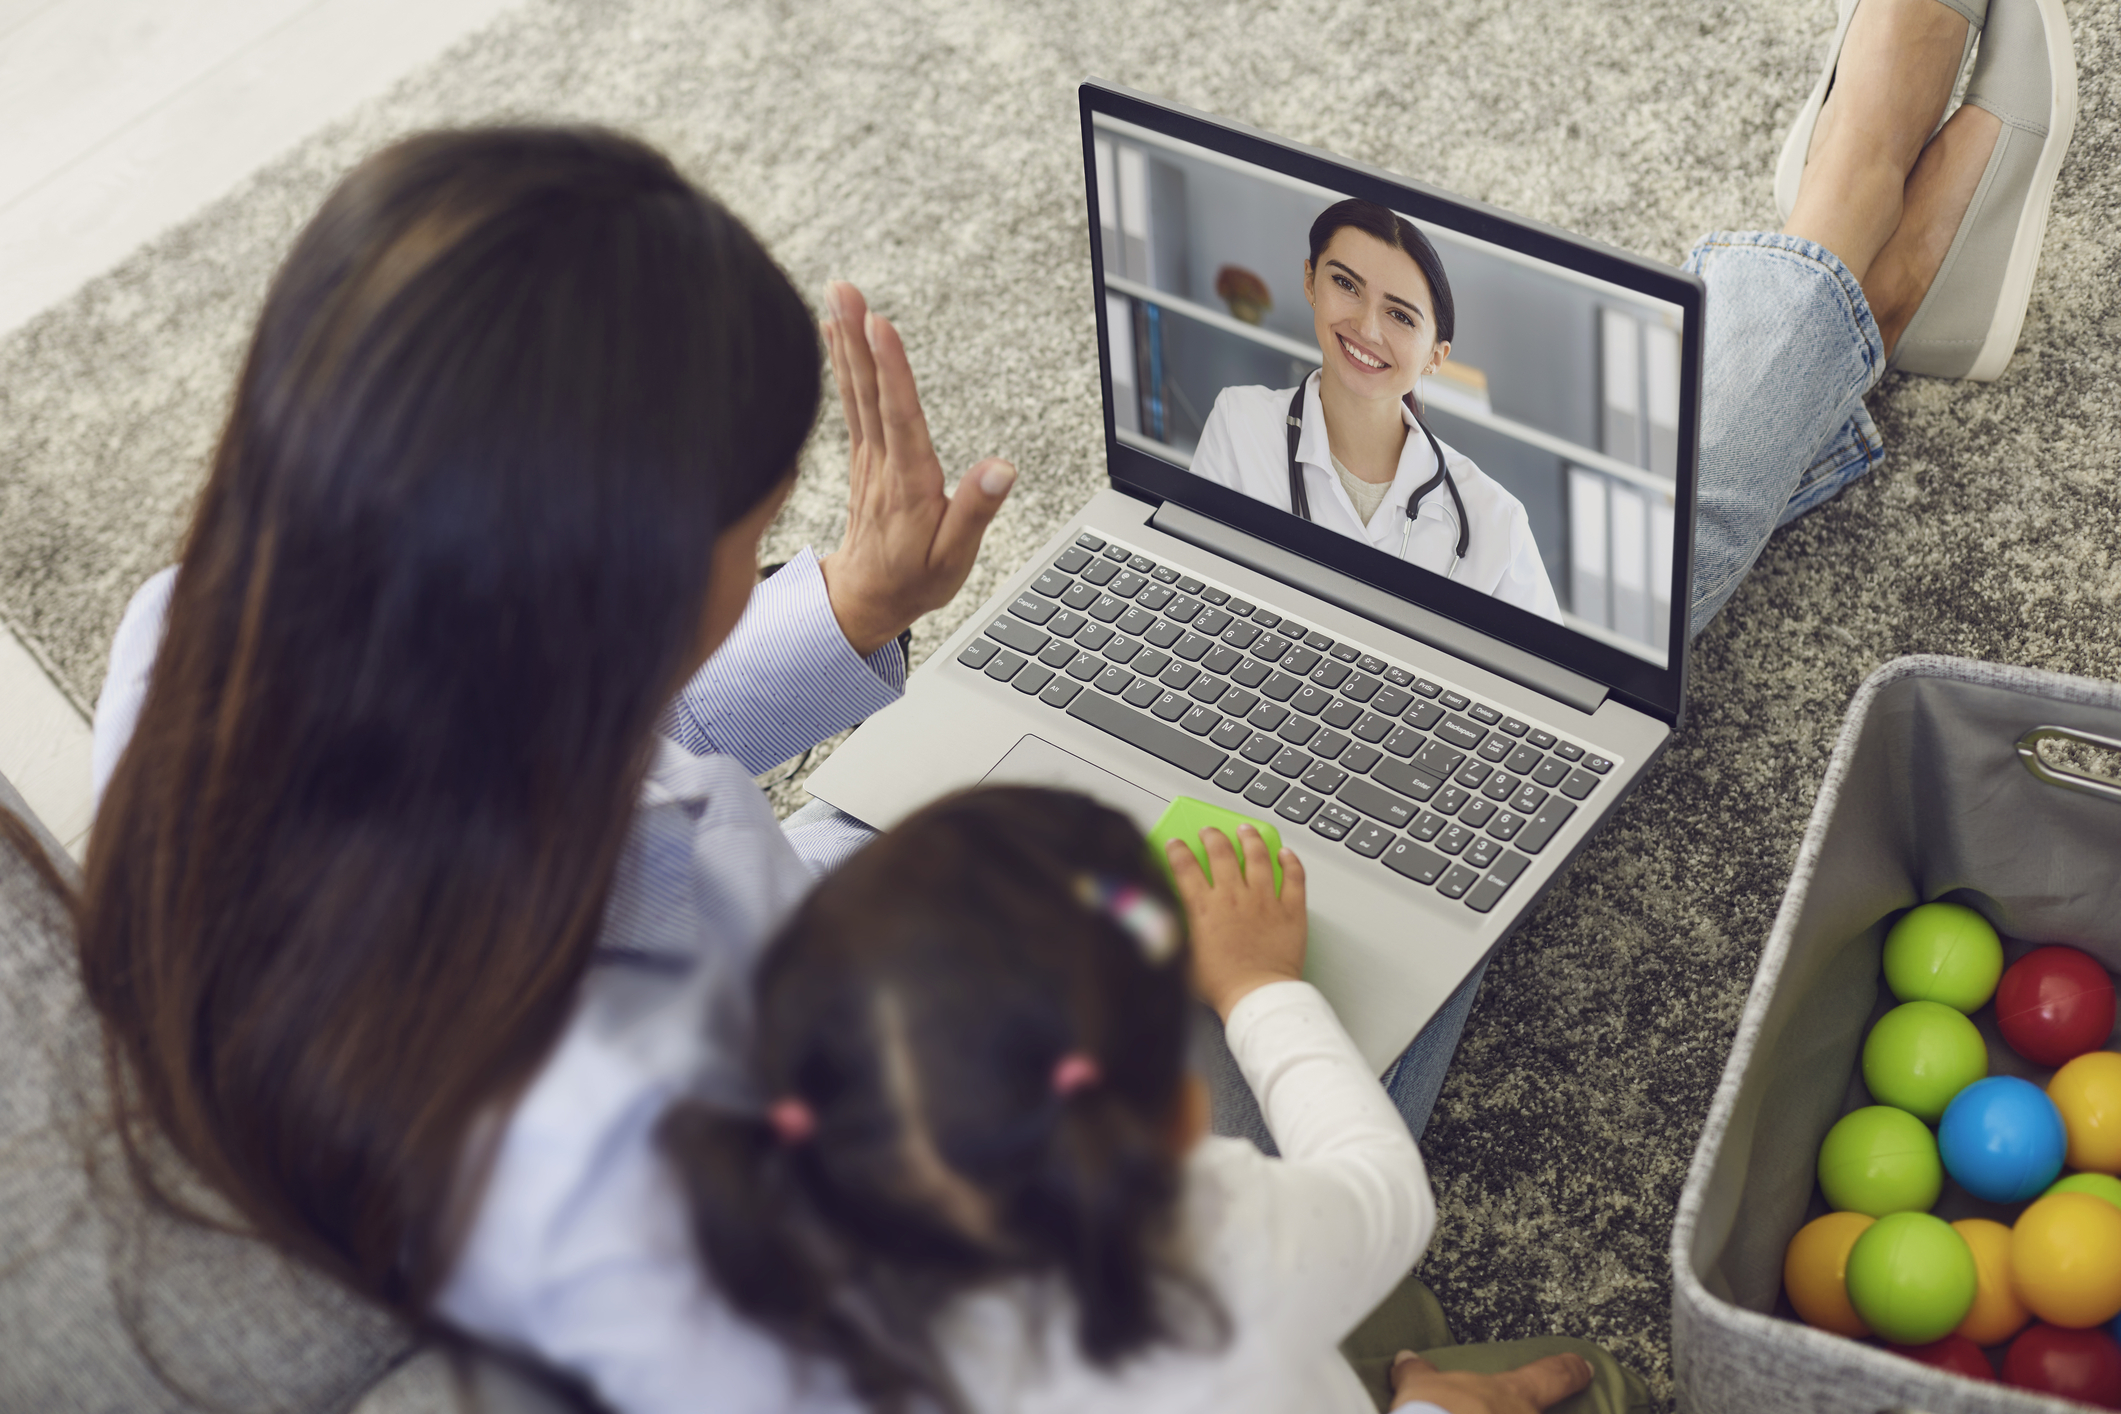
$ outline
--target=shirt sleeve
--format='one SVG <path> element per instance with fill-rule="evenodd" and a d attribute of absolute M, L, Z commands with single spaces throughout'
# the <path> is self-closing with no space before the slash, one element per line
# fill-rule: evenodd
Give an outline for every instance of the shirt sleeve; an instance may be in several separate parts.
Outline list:
<path fill-rule="evenodd" d="M 755 590 L 735 630 L 676 696 L 662 729 L 675 742 L 693 755 L 724 754 L 740 759 L 755 775 L 858 723 L 895 700 L 904 692 L 905 660 L 895 641 L 863 659 L 848 643 L 832 611 L 821 570 L 808 548 Z"/>
<path fill-rule="evenodd" d="M 97 702 L 93 726 L 91 759 L 93 800 L 98 806 L 116 765 L 135 730 L 163 635 L 177 568 L 171 565 L 148 579 L 130 599 L 113 641 L 107 674 Z"/>
<path fill-rule="evenodd" d="M 1273 1320 L 1293 1325 L 1288 1336 L 1337 1343 L 1409 1272 L 1433 1233 L 1436 1207 L 1420 1154 L 1406 1125 L 1323 997 L 1308 983 L 1291 981 L 1258 988 L 1232 1009 L 1225 1036 L 1282 1154 L 1255 1169 L 1248 1218 L 1253 1241 L 1266 1256 L 1280 1303 Z"/>

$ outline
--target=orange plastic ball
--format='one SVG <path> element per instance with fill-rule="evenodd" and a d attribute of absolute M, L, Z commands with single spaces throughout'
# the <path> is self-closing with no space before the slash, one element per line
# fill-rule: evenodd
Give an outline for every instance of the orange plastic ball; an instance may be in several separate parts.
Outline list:
<path fill-rule="evenodd" d="M 1951 1224 L 1972 1249 L 1977 1269 L 1977 1290 L 1973 1306 L 1955 1333 L 1980 1346 L 1998 1345 L 2010 1339 L 2031 1320 L 2031 1313 L 2013 1289 L 2010 1260 L 2012 1229 L 1992 1220 L 1973 1218 Z"/>
<path fill-rule="evenodd" d="M 2121 1208 L 2088 1193 L 2062 1191 L 2041 1197 L 2026 1208 L 2013 1228 L 2010 1254 L 2013 1289 L 2034 1315 L 2054 1325 L 2078 1330 L 2103 1323 L 2121 1313 Z"/>
<path fill-rule="evenodd" d="M 2121 1053 L 2094 1050 L 2069 1061 L 2056 1072 L 2046 1091 L 2062 1115 L 2068 1137 L 2067 1165 L 2073 1169 L 2121 1175 Z"/>
<path fill-rule="evenodd" d="M 1855 1311 L 1846 1291 L 1847 1258 L 1858 1237 L 1878 1220 L 1866 1214 L 1846 1211 L 1827 1214 L 1803 1226 L 1787 1246 L 1784 1267 L 1785 1290 L 1802 1320 L 1816 1327 L 1855 1338 L 1868 1337 L 1872 1332 Z"/>

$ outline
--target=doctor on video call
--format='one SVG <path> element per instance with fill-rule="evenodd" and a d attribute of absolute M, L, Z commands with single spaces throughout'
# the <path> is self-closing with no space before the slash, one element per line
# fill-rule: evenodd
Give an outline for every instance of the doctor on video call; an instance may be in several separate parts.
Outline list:
<path fill-rule="evenodd" d="M 1419 378 L 1435 371 L 1449 355 L 1455 315 L 1450 285 L 1434 247 L 1410 222 L 1376 203 L 1350 198 L 1325 209 L 1311 227 L 1303 281 L 1324 366 L 1297 389 L 1232 386 L 1220 392 L 1194 452 L 1191 471 L 1558 623 L 1560 611 L 1522 505 L 1512 494 L 1427 430 L 1413 396 Z"/>

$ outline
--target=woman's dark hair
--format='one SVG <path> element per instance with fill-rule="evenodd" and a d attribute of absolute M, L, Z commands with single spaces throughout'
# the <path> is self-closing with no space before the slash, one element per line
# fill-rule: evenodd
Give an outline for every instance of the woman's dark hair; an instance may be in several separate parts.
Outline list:
<path fill-rule="evenodd" d="M 499 128 L 419 135 L 367 159 L 323 204 L 272 283 L 181 558 L 165 632 L 137 728 L 103 799 L 90 841 L 80 934 L 83 979 L 102 1019 L 129 1152 L 144 1182 L 150 1123 L 231 1202 L 249 1229 L 372 1298 L 419 1315 L 448 1269 L 464 1205 L 459 1162 L 472 1121 L 524 1084 L 563 1025 L 588 956 L 662 708 L 700 653 L 712 546 L 786 479 L 817 413 L 820 373 L 815 327 L 799 296 L 750 232 L 646 145 L 599 129 Z"/>
<path fill-rule="evenodd" d="M 722 1289 L 739 1309 L 793 1345 L 840 1363 L 857 1393 L 879 1409 L 963 1405 L 930 1336 L 930 1322 L 953 1297 L 1005 1278 L 1058 1275 L 1072 1300 L 1080 1350 L 1105 1367 L 1160 1342 L 1213 1338 L 1222 1314 L 1171 1249 L 1182 1164 L 1173 1144 L 1183 1092 L 1189 997 L 1182 913 L 1137 829 L 1123 816 L 1076 794 L 1006 786 L 949 797 L 909 818 L 820 884 L 771 945 L 757 980 L 756 1068 L 765 1095 L 807 1106 L 815 1132 L 794 1142 L 767 1121 L 684 1102 L 665 1116 L 661 1139 L 690 1193 L 698 1243 Z M 1056 1068 L 1067 1057 L 1087 1057 L 1096 1079 L 1080 1073 L 1057 1085 Z"/>
<path fill-rule="evenodd" d="M 1309 232 L 1309 260 L 1314 270 L 1335 233 L 1344 228 L 1354 228 L 1410 256 L 1419 267 L 1429 287 L 1435 320 L 1435 340 L 1450 343 L 1455 333 L 1455 303 L 1440 256 L 1428 239 L 1412 222 L 1377 203 L 1351 197 L 1329 207 L 1314 220 Z"/>

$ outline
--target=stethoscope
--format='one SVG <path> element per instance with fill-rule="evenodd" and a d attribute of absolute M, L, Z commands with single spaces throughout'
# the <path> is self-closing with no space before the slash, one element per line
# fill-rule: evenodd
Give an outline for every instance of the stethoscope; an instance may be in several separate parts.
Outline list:
<path fill-rule="evenodd" d="M 1469 549 L 1469 522 L 1461 495 L 1448 468 L 1438 440 L 1417 412 L 1414 419 L 1431 445 L 1437 470 L 1435 474 L 1413 491 L 1401 508 L 1404 520 L 1399 556 L 1405 560 L 1418 504 L 1441 483 L 1448 491 L 1457 513 L 1458 535 L 1452 560 L 1443 573 L 1448 578 Z M 1307 383 L 1308 378 L 1297 386 L 1286 415 L 1291 509 L 1305 521 L 1312 520 L 1302 470 L 1297 458 Z M 1404 399 L 1410 411 L 1415 407 L 1410 392 Z"/>

